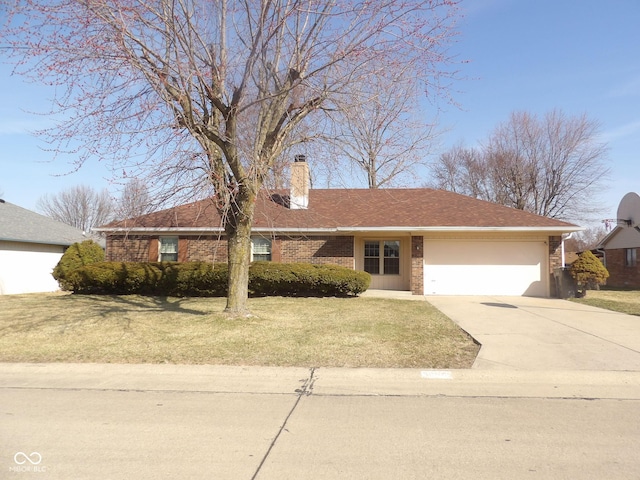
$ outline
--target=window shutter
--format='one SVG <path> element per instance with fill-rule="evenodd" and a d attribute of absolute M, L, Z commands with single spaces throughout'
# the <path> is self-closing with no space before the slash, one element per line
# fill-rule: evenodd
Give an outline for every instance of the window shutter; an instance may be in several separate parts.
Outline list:
<path fill-rule="evenodd" d="M 148 258 L 150 262 L 157 262 L 159 258 L 159 242 L 158 238 L 152 238 L 150 239 L 149 240 L 149 258 Z"/>
<path fill-rule="evenodd" d="M 188 239 L 184 238 L 179 238 L 178 241 L 178 261 L 180 262 L 184 262 L 188 261 L 187 256 L 188 258 Z"/>
<path fill-rule="evenodd" d="M 276 262 L 280 262 L 282 261 L 281 248 L 281 240 L 278 238 L 272 241 L 272 261 Z"/>

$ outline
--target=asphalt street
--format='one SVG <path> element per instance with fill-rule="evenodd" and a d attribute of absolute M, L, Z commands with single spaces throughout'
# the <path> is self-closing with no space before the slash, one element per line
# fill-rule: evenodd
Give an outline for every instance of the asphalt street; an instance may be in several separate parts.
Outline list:
<path fill-rule="evenodd" d="M 170 478 L 209 479 L 337 479 L 442 478 L 508 479 L 525 478 L 640 479 L 637 453 L 640 446 L 640 372 L 559 372 L 455 370 L 417 370 L 257 368 L 160 365 L 36 365 L 0 364 L 0 478 L 93 479 L 147 479 Z"/>

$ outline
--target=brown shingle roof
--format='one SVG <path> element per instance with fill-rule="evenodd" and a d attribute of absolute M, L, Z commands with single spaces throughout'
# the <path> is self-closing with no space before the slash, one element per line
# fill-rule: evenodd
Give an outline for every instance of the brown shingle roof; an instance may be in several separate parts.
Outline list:
<path fill-rule="evenodd" d="M 572 231 L 577 229 L 576 225 L 446 191 L 423 188 L 410 189 L 314 189 L 310 191 L 309 208 L 305 210 L 293 210 L 288 208 L 288 192 L 262 192 L 257 201 L 253 228 L 274 230 L 357 229 L 413 229 L 442 227 L 457 228 L 536 228 Z M 171 228 L 178 229 L 218 229 L 222 222 L 211 200 L 203 200 L 128 220 L 111 223 L 99 230 Z"/>

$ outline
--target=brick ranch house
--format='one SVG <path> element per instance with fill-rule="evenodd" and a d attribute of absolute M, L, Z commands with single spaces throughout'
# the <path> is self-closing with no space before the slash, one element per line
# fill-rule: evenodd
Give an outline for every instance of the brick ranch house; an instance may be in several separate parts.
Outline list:
<path fill-rule="evenodd" d="M 547 297 L 554 295 L 553 269 L 561 265 L 562 234 L 582 229 L 575 225 L 446 191 L 423 188 L 405 189 L 310 189 L 308 164 L 298 157 L 291 170 L 291 191 L 262 191 L 257 199 L 252 240 L 252 260 L 267 260 L 277 262 L 306 262 L 318 264 L 336 264 L 372 274 L 372 289 L 403 290 L 418 295 L 520 295 Z M 114 222 L 98 229 L 106 235 L 106 259 L 113 261 L 190 261 L 227 262 L 226 242 L 220 216 L 211 200 L 202 200 L 135 218 Z"/>
<path fill-rule="evenodd" d="M 640 196 L 631 191 L 622 198 L 617 214 L 617 225 L 599 244 L 596 248 L 598 252 L 603 252 L 602 260 L 610 275 L 606 282 L 607 286 L 622 288 L 640 288 L 640 265 L 637 258 L 637 254 L 640 249 L 640 231 L 632 217 L 640 218 Z"/>

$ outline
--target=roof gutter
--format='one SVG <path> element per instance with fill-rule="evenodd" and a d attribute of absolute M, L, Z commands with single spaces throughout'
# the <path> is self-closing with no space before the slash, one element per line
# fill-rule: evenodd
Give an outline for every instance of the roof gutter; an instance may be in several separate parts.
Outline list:
<path fill-rule="evenodd" d="M 258 227 L 251 228 L 254 233 L 294 233 L 298 234 L 311 233 L 331 233 L 398 232 L 487 232 L 543 232 L 551 234 L 559 234 L 582 231 L 583 227 L 574 226 L 560 227 L 467 227 L 463 226 L 409 227 L 402 226 L 378 227 L 372 226 L 368 227 L 330 227 L 326 228 Z M 92 229 L 97 232 L 134 234 L 139 233 L 148 233 L 198 234 L 224 233 L 224 229 L 219 227 L 184 227 L 166 227 L 158 228 L 152 227 L 112 228 L 103 227 Z"/>
<path fill-rule="evenodd" d="M 22 243 L 42 245 L 61 246 L 68 247 L 74 244 L 83 241 L 79 239 L 77 240 L 60 241 L 40 240 L 23 239 L 7 238 L 0 238 L 0 241 L 7 242 L 18 243 Z"/>
<path fill-rule="evenodd" d="M 513 226 L 501 227 L 480 227 L 458 226 L 437 226 L 435 227 L 339 227 L 336 231 L 345 232 L 368 232 L 372 231 L 393 232 L 401 231 L 402 232 L 536 232 L 563 233 L 581 231 L 585 228 L 576 226 L 558 227 L 517 227 Z"/>

